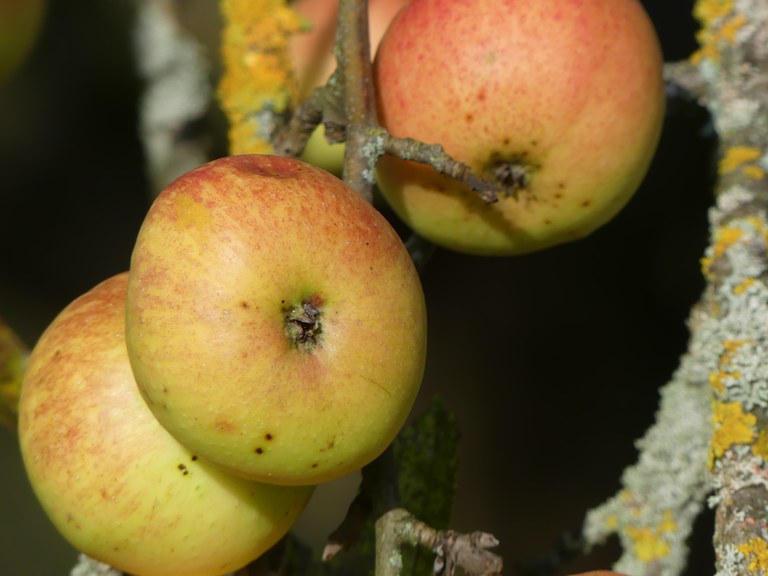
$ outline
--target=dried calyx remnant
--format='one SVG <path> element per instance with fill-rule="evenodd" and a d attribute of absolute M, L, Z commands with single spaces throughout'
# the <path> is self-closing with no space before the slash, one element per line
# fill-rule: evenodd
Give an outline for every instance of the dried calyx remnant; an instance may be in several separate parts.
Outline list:
<path fill-rule="evenodd" d="M 502 186 L 507 196 L 515 197 L 521 190 L 525 190 L 529 186 L 531 174 L 539 167 L 530 163 L 527 158 L 527 152 L 511 157 L 495 153 L 487 164 L 483 169 L 483 175 L 492 181 L 496 182 Z"/>
<path fill-rule="evenodd" d="M 303 300 L 300 304 L 290 307 L 284 308 L 285 316 L 285 328 L 289 341 L 293 347 L 305 352 L 309 352 L 316 346 L 320 344 L 320 338 L 322 331 L 320 320 L 322 313 L 318 297 L 311 297 Z"/>

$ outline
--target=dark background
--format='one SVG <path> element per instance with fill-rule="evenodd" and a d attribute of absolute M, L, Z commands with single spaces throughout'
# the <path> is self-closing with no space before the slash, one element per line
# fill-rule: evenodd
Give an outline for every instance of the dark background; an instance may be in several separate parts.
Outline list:
<path fill-rule="evenodd" d="M 584 513 L 617 491 L 621 471 L 635 460 L 634 442 L 653 421 L 660 386 L 668 380 L 687 342 L 685 319 L 703 286 L 699 263 L 707 240 L 706 211 L 711 202 L 712 140 L 705 138 L 707 117 L 702 110 L 673 103 L 659 150 L 643 188 L 616 219 L 584 241 L 521 257 L 503 259 L 470 257 L 439 251 L 422 277 L 430 314 L 430 350 L 420 406 L 438 393 L 456 414 L 463 433 L 454 526 L 461 530 L 483 529 L 499 536 L 508 566 L 515 560 L 546 553 L 562 531 L 579 529 Z M 39 44 L 19 74 L 0 88 L 0 314 L 31 344 L 65 304 L 105 278 L 126 269 L 135 237 L 150 200 L 137 129 L 137 104 L 141 88 L 134 71 L 131 54 L 132 7 L 128 1 L 53 0 Z M 67 575 L 77 555 L 50 526 L 27 484 L 14 435 L 0 432 L 0 575 Z M 695 47 L 692 2 L 644 1 L 659 31 L 667 61 L 686 58 Z M 354 477 L 321 489 L 300 525 L 300 533 L 316 545 L 338 520 L 355 485 Z M 689 576 L 712 573 L 711 513 L 706 513 L 697 529 Z M 587 558 L 566 565 L 564 572 L 610 565 L 618 551 L 615 541 Z"/>

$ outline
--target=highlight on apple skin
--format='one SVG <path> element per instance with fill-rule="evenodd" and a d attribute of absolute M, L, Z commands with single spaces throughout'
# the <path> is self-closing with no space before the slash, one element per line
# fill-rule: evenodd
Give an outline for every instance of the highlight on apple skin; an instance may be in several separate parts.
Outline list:
<path fill-rule="evenodd" d="M 101 283 L 66 307 L 44 332 L 31 354 L 20 399 L 19 436 L 24 463 L 33 489 L 54 525 L 76 549 L 123 571 L 144 576 L 218 576 L 245 566 L 277 542 L 290 528 L 312 495 L 312 487 L 282 487 L 253 482 L 224 472 L 174 440 L 155 419 L 139 394 L 127 356 L 124 334 L 127 274 L 121 274 Z"/>
<path fill-rule="evenodd" d="M 183 175 L 158 196 L 143 223 L 133 252 L 127 302 L 127 339 L 129 356 L 140 389 L 158 420 L 185 446 L 226 469 L 249 478 L 280 484 L 317 484 L 357 471 L 385 450 L 405 422 L 421 385 L 426 353 L 426 310 L 419 277 L 402 241 L 383 216 L 342 181 L 323 170 L 294 159 L 271 156 L 247 155 L 221 158 Z"/>
<path fill-rule="evenodd" d="M 413 0 L 396 16 L 380 44 L 373 64 L 380 123 L 395 135 L 443 145 L 446 151 L 484 178 L 519 187 L 518 191 L 488 206 L 468 188 L 426 166 L 390 157 L 381 158 L 377 171 L 379 187 L 397 214 L 418 233 L 440 246 L 471 254 L 508 255 L 530 252 L 586 236 L 610 220 L 629 201 L 646 174 L 660 137 L 664 109 L 663 62 L 657 34 L 638 0 L 527 0 L 503 1 Z"/>

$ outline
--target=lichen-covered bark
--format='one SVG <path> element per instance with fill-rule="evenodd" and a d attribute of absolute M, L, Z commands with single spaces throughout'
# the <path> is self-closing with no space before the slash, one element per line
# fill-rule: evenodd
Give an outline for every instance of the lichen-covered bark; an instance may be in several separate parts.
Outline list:
<path fill-rule="evenodd" d="M 179 0 L 136 0 L 137 20 L 134 34 L 136 65 L 145 86 L 140 105 L 140 132 L 147 159 L 147 166 L 154 194 L 158 194 L 171 181 L 207 160 L 207 152 L 200 136 L 187 134 L 187 127 L 203 118 L 208 109 L 212 92 L 209 77 L 209 65 L 201 43 L 179 23 Z"/>
<path fill-rule="evenodd" d="M 690 348 L 673 380 L 665 388 L 656 424 L 640 443 L 641 459 L 624 475 L 624 491 L 588 515 L 584 533 L 591 544 L 601 541 L 608 533 L 618 532 L 625 547 L 616 569 L 637 575 L 675 576 L 685 566 L 685 536 L 711 488 L 710 504 L 716 507 L 716 532 L 714 536 L 718 576 L 768 574 L 768 351 L 768 154 L 768 4 L 761 0 L 699 0 L 694 11 L 703 26 L 698 36 L 701 48 L 691 57 L 689 66 L 677 67 L 682 83 L 694 86 L 712 113 L 720 144 L 719 179 L 716 204 L 710 212 L 711 240 L 701 265 L 708 285 L 692 315 Z"/>
<path fill-rule="evenodd" d="M 291 105 L 296 89 L 288 48 L 289 36 L 301 29 L 301 21 L 298 15 L 288 7 L 285 0 L 221 0 L 220 4 L 224 20 L 221 54 L 224 71 L 219 87 L 219 99 L 230 124 L 229 131 L 230 154 L 259 153 L 270 153 L 273 149 L 270 139 L 284 121 L 284 117 Z"/>

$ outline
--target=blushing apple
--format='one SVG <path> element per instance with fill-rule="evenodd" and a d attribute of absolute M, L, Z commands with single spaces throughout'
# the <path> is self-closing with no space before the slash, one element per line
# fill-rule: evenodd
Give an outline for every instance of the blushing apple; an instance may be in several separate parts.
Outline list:
<path fill-rule="evenodd" d="M 439 245 L 467 253 L 504 255 L 528 252 L 583 237 L 607 222 L 627 203 L 643 179 L 655 151 L 663 122 L 664 96 L 661 53 L 655 30 L 638 0 L 530 0 L 503 1 L 414 0 L 396 16 L 380 44 L 373 66 L 381 124 L 395 135 L 443 145 L 446 151 L 484 177 L 508 185 L 522 185 L 517 193 L 488 206 L 466 187 L 430 168 L 391 157 L 381 158 L 377 173 L 381 191 L 398 215 L 418 233 Z"/>
<path fill-rule="evenodd" d="M 0 0 L 0 82 L 4 82 L 21 64 L 31 50 L 39 34 L 44 17 L 46 5 L 45 0 Z"/>
<path fill-rule="evenodd" d="M 253 155 L 222 158 L 187 173 L 164 190 L 153 204 L 140 231 L 133 253 L 127 303 L 127 343 L 136 379 L 156 417 L 174 436 L 201 456 L 245 477 L 281 484 L 316 484 L 356 471 L 381 453 L 396 435 L 410 411 L 420 385 L 425 361 L 426 327 L 425 305 L 419 278 L 403 244 L 384 217 L 335 176 L 295 159 Z"/>
<path fill-rule="evenodd" d="M 124 571 L 144 576 L 221 575 L 251 562 L 284 535 L 307 503 L 312 491 L 311 487 L 280 487 L 249 481 L 222 471 L 177 442 L 158 424 L 138 392 L 127 356 L 124 334 L 127 273 L 103 282 L 65 308 L 44 333 L 31 354 L 21 394 L 19 431 L 21 450 L 31 484 L 50 519 L 66 539 L 80 551 Z"/>
<path fill-rule="evenodd" d="M 291 4 L 293 8 L 308 21 L 308 31 L 292 36 L 290 44 L 291 57 L 296 69 L 299 100 L 305 99 L 313 89 L 326 83 L 336 66 L 336 60 L 333 53 L 339 4 L 338 0 L 299 0 Z M 316 165 L 336 174 L 340 174 L 343 166 L 344 144 L 329 144 L 325 138 L 322 124 L 312 134 L 301 157 L 305 161 Z M 388 25 L 397 12 L 404 4 L 406 0 L 369 0 L 369 30 L 371 53 L 374 53 Z"/>

